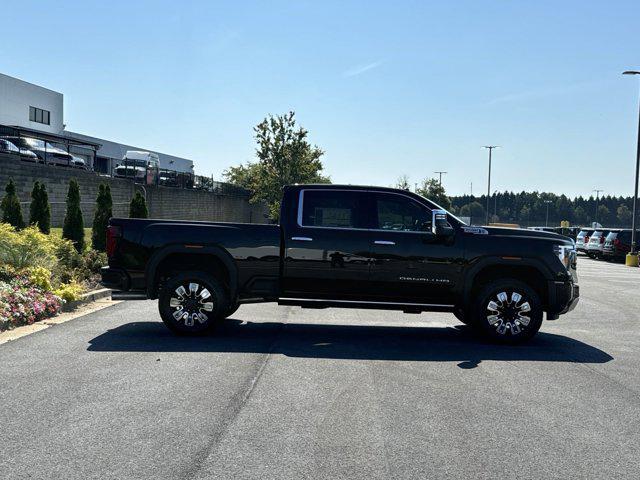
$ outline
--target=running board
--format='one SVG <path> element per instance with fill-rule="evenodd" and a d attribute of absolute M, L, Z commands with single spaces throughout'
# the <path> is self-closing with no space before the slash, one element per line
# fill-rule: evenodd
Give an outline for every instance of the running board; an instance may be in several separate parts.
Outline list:
<path fill-rule="evenodd" d="M 144 292 L 140 292 L 118 291 L 113 291 L 111 295 L 112 300 L 147 300 L 147 294 Z"/>
<path fill-rule="evenodd" d="M 439 312 L 452 312 L 454 309 L 454 305 L 442 304 L 426 304 L 410 303 L 392 302 L 370 301 L 340 300 L 326 299 L 279 298 L 278 305 L 295 306 L 299 306 L 303 308 L 315 309 L 334 308 L 350 308 L 371 309 L 394 310 L 400 310 L 406 313 L 419 313 L 424 311 Z"/>

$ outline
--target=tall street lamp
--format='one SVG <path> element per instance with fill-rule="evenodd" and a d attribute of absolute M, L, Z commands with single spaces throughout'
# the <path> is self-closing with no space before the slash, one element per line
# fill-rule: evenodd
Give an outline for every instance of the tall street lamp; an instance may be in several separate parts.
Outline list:
<path fill-rule="evenodd" d="M 549 226 L 548 225 L 549 209 L 549 204 L 553 203 L 552 202 L 551 200 L 545 200 L 544 202 L 546 205 L 546 212 L 545 227 Z"/>
<path fill-rule="evenodd" d="M 637 258 L 636 241 L 636 226 L 638 191 L 638 187 L 640 168 L 640 111 L 639 111 L 638 134 L 637 143 L 636 164 L 635 175 L 632 220 L 631 246 L 630 255 L 631 257 L 635 257 L 635 259 L 629 259 L 628 264 L 638 264 Z M 640 75 L 640 71 L 625 71 L 622 75 Z"/>
<path fill-rule="evenodd" d="M 595 222 L 597 225 L 598 221 L 598 216 L 599 198 L 599 194 L 605 191 L 601 189 L 593 189 L 595 190 L 591 190 L 596 193 L 596 201 L 595 218 Z"/>
<path fill-rule="evenodd" d="M 488 174 L 487 200 L 486 213 L 486 224 L 489 225 L 489 207 L 490 195 L 491 177 L 492 149 L 499 148 L 499 146 L 495 145 L 487 145 L 482 148 L 488 149 L 489 153 Z"/>
<path fill-rule="evenodd" d="M 498 190 L 497 189 L 493 191 L 494 203 L 494 217 L 497 217 L 497 194 Z"/>
<path fill-rule="evenodd" d="M 442 176 L 443 174 L 447 174 L 449 172 L 443 171 L 436 171 L 433 173 L 439 174 L 439 185 L 442 186 Z"/>

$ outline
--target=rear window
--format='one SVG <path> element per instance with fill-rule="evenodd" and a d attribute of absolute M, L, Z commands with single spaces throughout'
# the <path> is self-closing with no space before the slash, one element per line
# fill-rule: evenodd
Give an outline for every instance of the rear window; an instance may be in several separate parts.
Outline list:
<path fill-rule="evenodd" d="M 578 233 L 577 237 L 584 238 L 582 237 L 589 236 L 590 232 L 589 230 L 582 230 Z"/>
<path fill-rule="evenodd" d="M 299 217 L 300 226 L 311 227 L 340 228 L 366 228 L 365 214 L 366 210 L 366 192 L 327 190 L 305 190 L 301 193 L 303 201 L 302 213 Z"/>
<path fill-rule="evenodd" d="M 606 240 L 607 241 L 612 241 L 618 236 L 618 232 L 611 232 L 607 235 Z"/>
<path fill-rule="evenodd" d="M 602 236 L 603 232 L 599 231 L 594 232 L 591 236 L 591 238 L 600 238 L 598 237 Z"/>
<path fill-rule="evenodd" d="M 624 232 L 620 232 L 617 234 L 617 238 L 621 241 L 625 242 L 629 242 L 631 239 L 631 232 L 629 231 L 622 231 Z"/>

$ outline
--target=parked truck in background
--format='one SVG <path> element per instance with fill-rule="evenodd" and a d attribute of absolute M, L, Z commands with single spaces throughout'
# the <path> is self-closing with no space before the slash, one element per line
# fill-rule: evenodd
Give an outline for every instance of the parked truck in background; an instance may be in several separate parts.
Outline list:
<path fill-rule="evenodd" d="M 430 201 L 412 192 L 387 188 L 331 185 L 297 185 L 284 188 L 279 225 L 111 218 L 107 236 L 108 267 L 102 269 L 102 284 L 121 292 L 121 297 L 157 299 L 162 320 L 173 332 L 199 335 L 230 315 L 244 302 L 268 302 L 312 308 L 347 307 L 401 310 L 409 314 L 428 311 L 453 312 L 458 319 L 495 340 L 509 344 L 529 339 L 540 329 L 544 314 L 551 320 L 573 309 L 579 299 L 574 242 L 556 233 L 518 229 L 469 226 Z"/>

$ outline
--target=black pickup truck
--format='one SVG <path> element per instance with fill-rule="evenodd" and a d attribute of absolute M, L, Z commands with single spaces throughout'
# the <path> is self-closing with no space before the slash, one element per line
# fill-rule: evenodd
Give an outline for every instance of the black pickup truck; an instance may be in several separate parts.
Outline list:
<path fill-rule="evenodd" d="M 412 313 L 427 311 L 452 312 L 460 320 L 495 340 L 512 344 L 532 337 L 539 330 L 545 311 L 549 320 L 573 309 L 578 301 L 575 246 L 571 240 L 557 234 L 540 231 L 470 226 L 425 198 L 407 191 L 377 187 L 326 185 L 297 185 L 284 188 L 279 225 L 111 218 L 107 233 L 108 266 L 102 269 L 102 283 L 122 298 L 159 299 L 160 317 L 170 329 L 178 333 L 202 333 L 233 313 L 241 303 L 268 302 L 312 308 L 343 307 L 391 309 Z"/>

